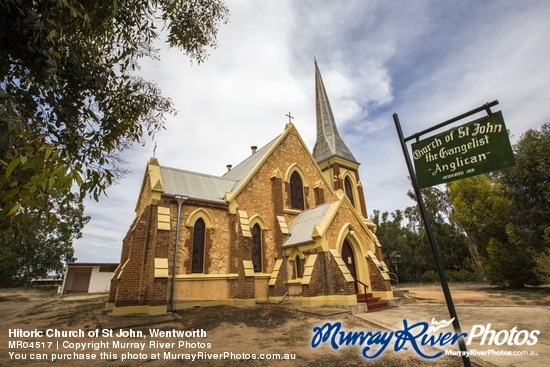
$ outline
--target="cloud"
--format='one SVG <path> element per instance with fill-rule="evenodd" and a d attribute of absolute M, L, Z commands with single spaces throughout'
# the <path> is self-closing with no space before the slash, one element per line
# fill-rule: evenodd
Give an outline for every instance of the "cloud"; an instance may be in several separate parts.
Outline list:
<path fill-rule="evenodd" d="M 393 112 L 399 113 L 405 134 L 411 134 L 448 119 L 494 99 L 498 99 L 508 127 L 516 140 L 526 129 L 539 127 L 550 120 L 548 109 L 550 70 L 547 65 L 550 55 L 550 45 L 546 39 L 550 31 L 550 3 L 545 0 L 521 2 L 513 0 L 444 3 L 426 0 L 404 2 L 355 0 L 344 2 L 327 0 L 285 1 L 227 1 L 231 12 L 230 23 L 220 28 L 218 39 L 219 46 L 203 65 L 193 64 L 177 50 L 169 50 L 160 42 L 161 61 L 144 61 L 140 72 L 146 79 L 156 81 L 165 96 L 171 97 L 179 114 L 167 118 L 166 129 L 156 136 L 156 155 L 161 164 L 221 176 L 227 164 L 237 164 L 249 155 L 251 145 L 262 146 L 283 132 L 289 110 L 295 118 L 293 122 L 311 149 L 315 141 L 314 56 L 318 62 L 341 135 L 361 164 L 360 171 L 369 210 L 393 211 L 413 204 L 405 194 L 411 187 L 392 117 Z M 109 196 L 98 203 L 87 203 L 87 213 L 93 217 L 75 248 L 80 261 L 118 261 L 122 239 L 134 217 L 134 210 L 146 161 L 152 156 L 154 144 L 149 142 L 143 147 L 135 146 L 124 155 L 134 173 L 108 191 Z"/>

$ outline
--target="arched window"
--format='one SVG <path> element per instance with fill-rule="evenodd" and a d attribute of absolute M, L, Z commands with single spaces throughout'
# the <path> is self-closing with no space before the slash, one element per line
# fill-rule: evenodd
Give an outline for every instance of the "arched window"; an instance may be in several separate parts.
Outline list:
<path fill-rule="evenodd" d="M 204 262 L 205 228 L 205 223 L 203 219 L 199 218 L 195 223 L 193 233 L 193 241 L 192 264 L 192 273 L 204 273 Z"/>
<path fill-rule="evenodd" d="M 261 228 L 259 224 L 255 224 L 252 229 L 252 260 L 255 273 L 256 272 L 262 272 L 262 243 Z"/>
<path fill-rule="evenodd" d="M 295 209 L 304 210 L 304 193 L 302 181 L 297 171 L 294 171 L 290 178 L 290 194 L 291 208 Z"/>
<path fill-rule="evenodd" d="M 299 256 L 297 255 L 295 258 L 295 268 L 296 278 L 302 278 L 303 272 L 302 266 L 302 262 Z"/>
<path fill-rule="evenodd" d="M 347 175 L 344 182 L 345 188 L 345 193 L 348 198 L 353 206 L 355 206 L 354 202 L 353 185 L 349 177 Z"/>

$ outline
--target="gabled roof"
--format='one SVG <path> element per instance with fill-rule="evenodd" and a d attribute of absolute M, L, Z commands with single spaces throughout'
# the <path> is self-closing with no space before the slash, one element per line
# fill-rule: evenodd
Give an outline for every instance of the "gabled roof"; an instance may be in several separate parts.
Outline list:
<path fill-rule="evenodd" d="M 219 203 L 231 203 L 252 178 L 272 153 L 289 134 L 296 134 L 305 151 L 311 158 L 313 165 L 315 161 L 309 152 L 305 144 L 297 132 L 294 124 L 288 123 L 283 133 L 271 141 L 221 177 L 173 168 L 160 166 L 155 158 L 149 161 L 148 168 L 150 178 L 152 177 L 152 173 L 157 172 L 158 182 L 155 183 L 151 182 L 152 187 L 163 194 L 168 195 L 179 195 L 186 196 L 191 199 L 207 201 Z M 326 180 L 318 167 L 319 173 L 320 180 Z M 152 170 L 153 166 L 157 168 Z M 328 182 L 325 182 L 328 188 Z"/>
<path fill-rule="evenodd" d="M 183 195 L 193 199 L 222 203 L 226 203 L 223 199 L 224 194 L 233 190 L 237 183 L 237 181 L 221 177 L 161 166 L 160 169 L 164 190 L 164 194 L 173 195 Z"/>
<path fill-rule="evenodd" d="M 251 172 L 267 154 L 275 143 L 280 137 L 279 136 L 267 144 L 242 162 L 230 171 L 222 176 L 217 176 L 163 166 L 160 166 L 160 172 L 163 189 L 163 193 L 169 195 L 180 195 L 197 200 L 221 203 L 227 203 L 223 196 L 228 192 L 233 192 L 248 176 Z"/>
<path fill-rule="evenodd" d="M 299 214 L 295 221 L 290 229 L 290 236 L 284 244 L 283 247 L 292 247 L 301 244 L 313 242 L 315 241 L 312 235 L 315 226 L 321 224 L 321 223 L 332 205 L 331 203 L 326 203 L 310 209 L 306 210 Z"/>
<path fill-rule="evenodd" d="M 251 156 L 235 168 L 236 172 L 231 175 L 232 170 L 222 177 L 225 178 L 229 178 L 238 179 L 236 187 L 232 191 L 228 191 L 225 197 L 226 202 L 233 202 L 235 199 L 254 176 L 265 162 L 278 147 L 285 140 L 289 134 L 295 135 L 303 148 L 305 153 L 311 159 L 311 163 L 316 167 L 319 175 L 319 179 L 323 181 L 328 189 L 332 190 L 331 186 L 327 179 L 323 174 L 317 163 L 299 134 L 295 126 L 291 123 L 287 123 L 283 133 L 260 149 L 257 153 Z"/>
<path fill-rule="evenodd" d="M 335 217 L 343 206 L 350 209 L 356 219 L 357 225 L 363 228 L 372 241 L 376 243 L 377 239 L 368 228 L 363 220 L 351 204 L 348 198 L 342 190 L 337 190 L 333 202 L 323 204 L 313 208 L 306 210 L 299 214 L 289 231 L 290 236 L 282 246 L 286 248 L 314 242 L 319 238 L 324 237 L 327 230 L 331 227 Z"/>
<path fill-rule="evenodd" d="M 317 138 L 312 155 L 319 164 L 333 157 L 340 157 L 352 162 L 358 163 L 353 155 L 340 136 L 335 121 L 330 104 L 319 69 L 315 60 L 315 82 L 316 104 L 317 132 Z"/>

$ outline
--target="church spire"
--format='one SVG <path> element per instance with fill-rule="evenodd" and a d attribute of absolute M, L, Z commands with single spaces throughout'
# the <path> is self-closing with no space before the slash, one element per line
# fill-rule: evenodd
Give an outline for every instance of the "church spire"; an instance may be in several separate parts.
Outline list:
<path fill-rule="evenodd" d="M 335 121 L 316 60 L 315 61 L 315 82 L 316 104 L 317 132 L 317 139 L 313 151 L 313 155 L 317 162 L 320 164 L 334 157 L 339 157 L 354 163 L 358 163 L 354 156 L 339 135 Z"/>

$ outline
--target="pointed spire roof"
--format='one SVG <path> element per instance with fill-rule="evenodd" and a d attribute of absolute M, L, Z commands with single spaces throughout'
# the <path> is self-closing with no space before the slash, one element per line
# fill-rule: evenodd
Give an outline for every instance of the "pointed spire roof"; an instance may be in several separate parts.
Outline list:
<path fill-rule="evenodd" d="M 315 61 L 315 81 L 316 103 L 317 131 L 317 139 L 312 153 L 314 157 L 319 164 L 333 157 L 339 157 L 352 162 L 358 163 L 353 155 L 340 136 L 337 128 L 330 104 L 316 60 Z"/>

